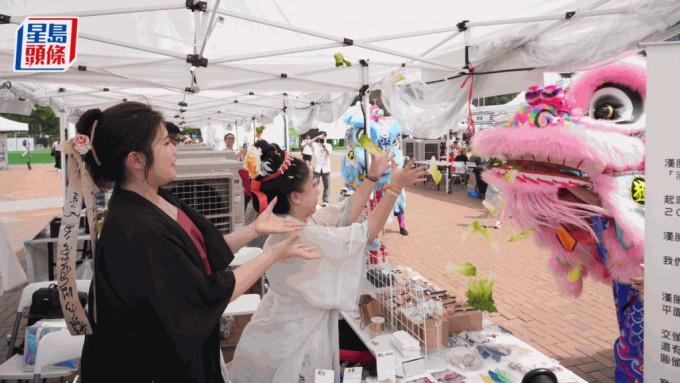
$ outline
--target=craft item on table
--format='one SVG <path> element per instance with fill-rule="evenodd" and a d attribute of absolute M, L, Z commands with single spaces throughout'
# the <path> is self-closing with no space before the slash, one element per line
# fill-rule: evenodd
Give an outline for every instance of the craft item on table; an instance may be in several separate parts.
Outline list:
<path fill-rule="evenodd" d="M 483 358 L 486 359 L 490 357 L 496 361 L 500 361 L 502 357 L 508 356 L 508 351 L 505 350 L 498 347 L 493 344 L 488 343 L 484 344 L 477 345 L 477 348 Z"/>
<path fill-rule="evenodd" d="M 479 374 L 480 377 L 484 383 L 495 383 L 494 379 L 489 376 L 485 374 Z"/>
<path fill-rule="evenodd" d="M 394 355 L 393 351 L 388 351 L 384 352 L 378 352 L 376 356 L 376 366 L 378 378 L 378 382 L 396 382 L 396 369 Z"/>
<path fill-rule="evenodd" d="M 411 376 L 425 372 L 426 366 L 426 362 L 424 357 L 421 356 L 416 358 L 405 361 L 402 362 L 402 368 L 405 376 Z"/>
<path fill-rule="evenodd" d="M 457 368 L 464 371 L 477 371 L 484 367 L 484 363 L 474 348 L 466 348 L 464 349 L 458 348 L 447 349 L 448 358 L 452 365 Z"/>
<path fill-rule="evenodd" d="M 35 366 L 35 360 L 39 341 L 44 336 L 52 332 L 63 331 L 67 329 L 66 323 L 64 319 L 47 319 L 38 321 L 26 329 L 24 360 L 24 371 L 33 371 Z M 43 367 L 43 370 L 48 370 L 53 367 L 62 368 L 77 368 L 77 357 L 66 361 L 60 362 L 48 367 Z"/>
<path fill-rule="evenodd" d="M 436 383 L 435 379 L 430 375 L 428 374 L 421 374 L 423 375 L 414 376 L 404 380 L 404 383 Z"/>
<path fill-rule="evenodd" d="M 379 304 L 375 298 L 369 294 L 362 294 L 360 297 L 358 307 L 358 311 L 360 315 L 361 321 L 360 327 L 363 329 L 370 324 L 373 317 L 380 316 Z"/>
<path fill-rule="evenodd" d="M 465 331 L 479 331 L 483 329 L 483 317 L 480 310 L 469 308 L 457 308 L 453 315 L 445 316 L 449 324 L 449 333 L 459 333 Z"/>
<path fill-rule="evenodd" d="M 400 330 L 391 334 L 390 339 L 395 348 L 400 352 L 405 359 L 413 359 L 421 356 L 420 351 L 420 343 L 415 338 L 405 331 Z"/>
<path fill-rule="evenodd" d="M 385 318 L 381 316 L 373 316 L 375 317 L 371 317 L 370 322 L 369 328 L 372 335 L 378 335 L 382 334 L 385 328 Z"/>
<path fill-rule="evenodd" d="M 334 377 L 335 375 L 333 370 L 320 369 L 316 369 L 314 375 L 315 378 L 314 383 L 333 383 L 334 381 Z"/>
<path fill-rule="evenodd" d="M 425 342 L 428 350 L 437 350 L 442 348 L 443 344 L 442 330 L 443 328 L 443 319 L 436 315 L 432 318 L 425 319 Z M 447 328 L 448 326 L 448 320 L 447 322 Z"/>
<path fill-rule="evenodd" d="M 380 288 L 392 285 L 394 281 L 394 277 L 390 271 L 377 268 L 372 268 L 367 271 L 367 277 L 368 281 L 376 287 Z"/>
<path fill-rule="evenodd" d="M 517 234 L 511 235 L 510 240 L 509 238 L 508 242 L 513 242 L 528 238 L 535 230 L 534 228 L 533 228 L 526 231 L 521 232 Z"/>
<path fill-rule="evenodd" d="M 431 373 L 438 383 L 463 383 L 466 381 L 466 377 L 452 370 L 447 368 L 447 369 Z"/>
<path fill-rule="evenodd" d="M 362 379 L 362 375 L 363 369 L 362 367 L 346 367 L 343 372 L 342 379 L 343 383 L 361 383 Z"/>
<path fill-rule="evenodd" d="M 489 233 L 487 228 L 483 227 L 477 219 L 473 219 L 472 224 L 467 227 L 464 231 L 461 237 L 462 242 L 464 242 L 469 238 L 472 233 L 478 232 L 483 235 L 487 242 L 492 248 L 495 252 L 500 252 L 500 248 Z"/>
<path fill-rule="evenodd" d="M 441 171 L 438 168 L 435 157 L 433 155 L 430 161 L 430 168 L 429 166 L 430 173 L 435 183 L 435 184 L 439 184 L 440 180 L 441 182 L 442 175 Z"/>

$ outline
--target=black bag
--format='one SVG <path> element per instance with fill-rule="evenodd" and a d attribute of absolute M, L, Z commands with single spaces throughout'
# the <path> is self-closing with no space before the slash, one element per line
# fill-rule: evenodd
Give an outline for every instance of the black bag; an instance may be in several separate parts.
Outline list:
<path fill-rule="evenodd" d="M 44 319 L 54 319 L 63 318 L 62 308 L 60 303 L 58 286 L 56 284 L 52 284 L 46 288 L 41 288 L 35 291 L 32 296 L 32 302 L 29 310 L 27 326 L 30 326 L 39 320 Z M 82 306 L 85 307 L 87 303 L 87 293 L 82 292 L 78 292 L 78 297 Z"/>
<path fill-rule="evenodd" d="M 53 148 L 52 147 L 50 155 L 53 157 L 57 157 L 56 156 L 57 151 Z"/>

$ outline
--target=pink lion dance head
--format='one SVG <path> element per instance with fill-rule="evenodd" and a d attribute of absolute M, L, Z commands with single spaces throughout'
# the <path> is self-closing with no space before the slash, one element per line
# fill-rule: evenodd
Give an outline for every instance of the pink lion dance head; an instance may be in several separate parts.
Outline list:
<path fill-rule="evenodd" d="M 552 250 L 550 266 L 563 290 L 576 297 L 582 292 L 583 279 L 589 275 L 604 282 L 614 279 L 626 283 L 630 277 L 644 274 L 639 264 L 644 260 L 644 139 L 645 126 L 644 107 L 647 70 L 641 64 L 618 62 L 575 74 L 569 83 L 529 88 L 525 97 L 528 105 L 522 106 L 507 127 L 480 132 L 474 140 L 475 151 L 484 157 L 501 159 L 501 164 L 484 173 L 484 179 L 504 192 L 507 212 L 511 214 L 522 230 L 535 229 L 535 239 Z M 606 248 L 606 258 L 599 257 L 598 246 Z"/>

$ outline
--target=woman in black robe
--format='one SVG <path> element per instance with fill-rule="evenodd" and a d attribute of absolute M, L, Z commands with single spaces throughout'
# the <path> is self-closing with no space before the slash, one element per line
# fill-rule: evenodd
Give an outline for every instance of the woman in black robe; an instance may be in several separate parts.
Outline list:
<path fill-rule="evenodd" d="M 77 132 L 89 138 L 92 149 L 83 156 L 91 177 L 99 187 L 115 182 L 108 213 L 96 250 L 95 271 L 89 299 L 89 317 L 94 334 L 86 336 L 82 357 L 82 378 L 85 383 L 124 382 L 223 382 L 220 365 L 219 320 L 228 303 L 243 293 L 275 262 L 289 256 L 311 259 L 320 257 L 312 248 L 294 244 L 299 234 L 233 271 L 226 270 L 236 251 L 258 235 L 272 233 L 287 233 L 304 228 L 305 224 L 274 216 L 269 208 L 255 223 L 223 237 L 210 221 L 160 187 L 175 178 L 175 148 L 168 135 L 161 115 L 142 103 L 126 102 L 102 111 L 95 109 L 85 112 L 77 123 Z"/>

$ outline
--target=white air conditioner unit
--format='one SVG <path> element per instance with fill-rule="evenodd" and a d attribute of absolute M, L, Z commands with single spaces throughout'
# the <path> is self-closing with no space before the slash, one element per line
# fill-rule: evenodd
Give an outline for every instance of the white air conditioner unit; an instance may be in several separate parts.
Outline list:
<path fill-rule="evenodd" d="M 422 140 L 422 154 L 423 158 L 420 160 L 430 160 L 434 156 L 436 160 L 439 160 L 440 154 L 440 145 L 439 140 Z"/>
<path fill-rule="evenodd" d="M 237 174 L 239 169 L 243 168 L 243 163 L 239 161 L 220 158 L 184 158 L 176 160 L 176 169 L 178 174 L 203 172 L 224 171 L 229 171 Z"/>
<path fill-rule="evenodd" d="M 212 148 L 204 144 L 197 144 L 193 145 L 178 145 L 177 147 L 177 151 L 179 152 L 200 151 L 208 151 L 212 150 Z"/>
<path fill-rule="evenodd" d="M 244 199 L 243 190 L 240 178 L 236 173 L 225 171 L 213 171 L 202 173 L 188 173 L 178 174 L 176 179 L 163 187 L 185 203 L 202 214 L 214 224 L 222 234 L 228 234 L 242 227 L 244 223 Z"/>
<path fill-rule="evenodd" d="M 419 159 L 421 146 L 419 144 L 421 140 L 409 139 L 404 139 L 402 142 L 403 153 L 404 157 L 414 158 Z"/>
<path fill-rule="evenodd" d="M 176 159 L 197 158 L 218 158 L 223 159 L 228 158 L 229 152 L 223 151 L 218 151 L 206 150 L 204 151 L 186 151 L 180 152 L 179 150 L 176 154 Z"/>

